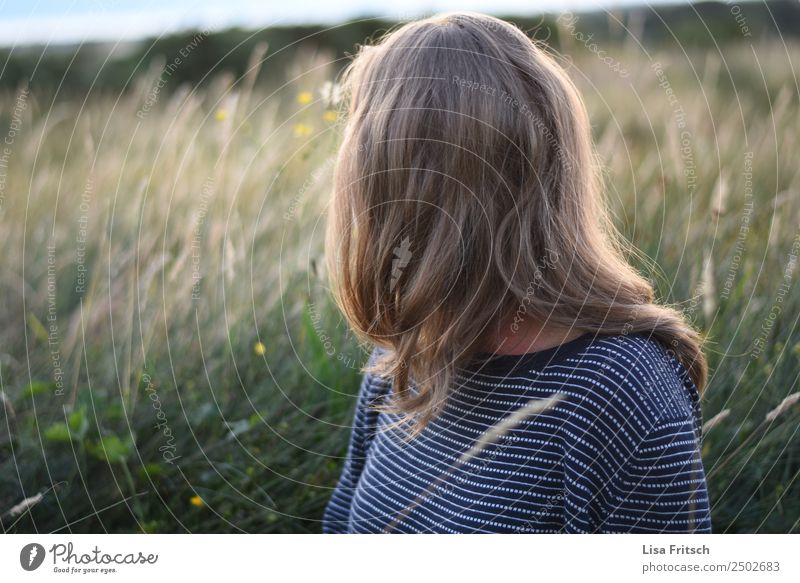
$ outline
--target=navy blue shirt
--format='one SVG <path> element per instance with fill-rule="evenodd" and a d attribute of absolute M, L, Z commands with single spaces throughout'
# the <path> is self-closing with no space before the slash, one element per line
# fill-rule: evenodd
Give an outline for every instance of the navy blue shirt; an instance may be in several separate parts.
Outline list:
<path fill-rule="evenodd" d="M 392 391 L 390 380 L 366 373 L 361 385 L 346 459 L 340 479 L 324 512 L 323 533 L 525 533 L 712 532 L 704 469 L 700 457 L 701 417 L 698 393 L 685 368 L 658 342 L 641 334 L 596 336 L 588 334 L 560 346 L 524 355 L 498 355 L 458 371 L 457 381 L 442 412 L 412 441 L 402 441 L 403 429 L 386 427 L 399 419 L 398 415 L 375 412 L 369 405 L 384 401 Z M 487 430 L 530 401 L 551 398 L 558 393 L 563 396 L 552 408 L 524 419 L 454 472 L 453 465 Z"/>

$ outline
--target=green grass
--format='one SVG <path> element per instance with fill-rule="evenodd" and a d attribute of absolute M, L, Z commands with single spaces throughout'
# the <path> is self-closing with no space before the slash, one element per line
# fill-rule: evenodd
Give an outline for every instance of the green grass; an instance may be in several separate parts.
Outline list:
<path fill-rule="evenodd" d="M 164 92 L 146 116 L 136 116 L 155 78 L 143 77 L 123 96 L 91 95 L 85 104 L 30 92 L 9 156 L 1 208 L 0 369 L 4 406 L 0 423 L 0 522 L 8 532 L 319 532 L 322 511 L 338 476 L 364 355 L 333 307 L 325 285 L 322 234 L 338 127 L 317 97 L 324 82 L 336 74 L 319 56 L 299 56 L 286 86 L 254 91 L 221 75 L 199 93 Z M 798 532 L 799 408 L 796 404 L 768 424 L 764 416 L 797 388 L 800 365 L 800 272 L 785 273 L 800 226 L 800 192 L 797 91 L 782 46 L 758 46 L 758 64 L 748 46 L 726 52 L 727 63 L 712 52 L 657 54 L 685 115 L 697 185 L 690 198 L 674 111 L 647 58 L 629 47 L 617 51 L 631 77 L 622 80 L 592 54 L 574 46 L 574 76 L 590 106 L 598 149 L 606 165 L 609 200 L 620 228 L 644 254 L 630 258 L 653 280 L 663 300 L 680 305 L 707 335 L 711 379 L 703 400 L 706 420 L 727 408 L 729 416 L 709 431 L 703 446 L 716 532 Z M 752 156 L 752 208 L 737 267 L 732 266 L 745 211 L 745 152 Z M 16 93 L 2 95 L 5 129 Z M 312 91 L 315 101 L 305 105 L 297 96 Z M 31 496 L 37 502 L 27 509 L 17 506 Z M 753 352 L 766 321 L 762 349 Z M 56 360 L 64 375 L 54 378 Z"/>

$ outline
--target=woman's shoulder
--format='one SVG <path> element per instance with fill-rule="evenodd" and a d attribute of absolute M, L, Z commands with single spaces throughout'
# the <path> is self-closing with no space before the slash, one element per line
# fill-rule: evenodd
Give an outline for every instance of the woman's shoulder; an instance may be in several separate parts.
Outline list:
<path fill-rule="evenodd" d="M 503 357 L 494 360 L 497 367 L 482 379 L 497 379 L 498 383 L 509 386 L 524 385 L 524 378 L 533 383 L 542 382 L 547 385 L 557 385 L 567 400 L 577 404 L 581 412 L 595 412 L 584 417 L 590 422 L 600 416 L 615 424 L 634 424 L 647 428 L 672 421 L 683 422 L 693 417 L 699 417 L 699 394 L 686 369 L 659 340 L 642 333 L 585 335 L 560 351 L 547 351 L 546 358 L 530 359 L 527 366 L 508 368 L 505 360 L 518 357 Z M 391 389 L 391 380 L 368 372 L 363 379 L 362 396 L 373 402 L 382 399 Z M 369 366 L 388 351 L 384 348 L 374 346 L 368 359 Z"/>
<path fill-rule="evenodd" d="M 675 357 L 673 351 L 656 338 L 646 333 L 629 333 L 631 334 L 597 335 L 580 353 L 580 357 L 591 360 L 602 369 L 625 373 L 630 382 L 652 380 L 655 375 L 662 381 L 672 380 L 682 383 L 691 380 L 685 368 Z"/>
<path fill-rule="evenodd" d="M 565 362 L 571 372 L 570 382 L 566 384 L 567 399 L 580 401 L 583 410 L 594 411 L 588 422 L 593 422 L 600 418 L 611 424 L 633 427 L 637 434 L 645 434 L 657 427 L 672 423 L 684 423 L 688 420 L 699 424 L 699 394 L 686 369 L 659 340 L 642 333 L 598 336 Z"/>

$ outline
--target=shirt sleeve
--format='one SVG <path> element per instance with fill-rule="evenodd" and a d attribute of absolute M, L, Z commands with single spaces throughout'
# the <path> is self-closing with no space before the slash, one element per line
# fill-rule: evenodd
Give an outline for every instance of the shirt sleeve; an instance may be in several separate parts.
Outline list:
<path fill-rule="evenodd" d="M 643 442 L 623 464 L 610 483 L 606 493 L 607 514 L 600 528 L 600 532 L 657 533 L 711 533 L 710 509 L 704 468 L 701 460 L 697 428 L 692 419 L 661 423 L 649 432 Z"/>
<path fill-rule="evenodd" d="M 362 379 L 357 400 L 348 447 L 342 471 L 336 486 L 323 514 L 323 525 L 322 529 L 324 534 L 341 534 L 349 531 L 349 521 L 350 509 L 357 484 L 364 467 L 368 448 L 373 436 L 378 413 L 369 407 L 375 400 L 375 388 L 376 380 L 368 372 Z M 377 348 L 370 357 L 371 362 L 377 354 Z"/>
<path fill-rule="evenodd" d="M 709 501 L 705 473 L 700 454 L 702 427 L 698 393 L 681 366 L 652 343 L 631 339 L 626 343 L 605 352 L 598 347 L 584 362 L 583 366 L 593 371 L 585 374 L 589 388 L 578 394 L 573 405 L 580 414 L 570 418 L 571 436 L 565 445 L 564 472 L 564 531 L 579 533 L 711 533 Z"/>

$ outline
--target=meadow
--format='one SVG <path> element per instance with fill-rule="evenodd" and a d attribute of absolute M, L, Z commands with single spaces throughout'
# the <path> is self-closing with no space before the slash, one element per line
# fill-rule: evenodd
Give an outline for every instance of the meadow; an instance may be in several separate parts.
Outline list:
<path fill-rule="evenodd" d="M 254 50 L 248 74 L 240 78 L 215 72 L 201 88 L 175 84 L 167 63 L 141 71 L 124 93 L 94 91 L 82 99 L 17 86 L 2 89 L 0 172 L 0 294 L 0 527 L 7 532 L 320 532 L 322 511 L 339 474 L 366 348 L 358 344 L 333 306 L 326 287 L 323 234 L 333 161 L 343 122 L 334 84 L 342 62 L 323 52 L 298 52 L 280 83 L 256 83 L 265 47 Z M 797 401 L 800 366 L 800 273 L 795 269 L 800 248 L 799 89 L 795 73 L 800 47 L 777 40 L 718 48 L 646 50 L 632 42 L 613 47 L 611 62 L 579 37 L 567 35 L 562 51 L 570 57 L 570 73 L 586 97 L 616 223 L 638 250 L 630 258 L 655 284 L 662 301 L 680 306 L 705 334 L 711 374 L 703 399 L 706 428 L 702 451 L 710 488 L 714 532 L 800 532 L 800 406 Z"/>

